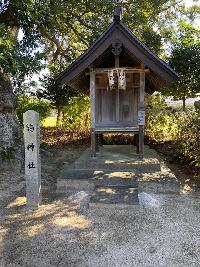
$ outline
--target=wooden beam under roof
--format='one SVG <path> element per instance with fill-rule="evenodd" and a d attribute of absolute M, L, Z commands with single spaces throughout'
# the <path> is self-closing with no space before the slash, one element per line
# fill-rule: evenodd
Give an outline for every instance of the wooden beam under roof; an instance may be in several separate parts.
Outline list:
<path fill-rule="evenodd" d="M 144 69 L 140 67 L 133 67 L 135 68 L 129 67 L 116 67 L 114 68 L 94 68 L 94 72 L 97 74 L 109 72 L 111 70 L 113 70 L 115 72 L 122 70 L 126 71 L 126 73 L 148 73 L 149 71 L 149 69 Z M 86 73 L 86 75 L 89 75 L 89 73 Z"/>

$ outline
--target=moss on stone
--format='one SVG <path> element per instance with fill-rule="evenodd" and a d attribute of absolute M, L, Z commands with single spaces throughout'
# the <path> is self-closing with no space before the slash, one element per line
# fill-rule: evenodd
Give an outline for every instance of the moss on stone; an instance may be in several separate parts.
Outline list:
<path fill-rule="evenodd" d="M 7 148 L 1 151 L 1 156 L 2 160 L 5 160 L 3 161 L 14 159 L 15 155 L 15 153 L 13 152 L 15 152 L 14 148 L 10 147 L 8 148 Z"/>

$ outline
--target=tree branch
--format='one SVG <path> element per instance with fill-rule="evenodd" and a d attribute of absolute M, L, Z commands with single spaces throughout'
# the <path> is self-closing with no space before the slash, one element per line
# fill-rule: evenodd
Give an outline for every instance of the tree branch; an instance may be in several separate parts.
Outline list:
<path fill-rule="evenodd" d="M 17 11 L 15 9 L 17 8 L 13 5 L 12 4 L 10 0 L 9 3 L 5 9 L 1 12 L 0 13 L 0 23 L 4 23 L 7 27 L 15 27 L 19 28 L 19 24 L 16 19 L 16 16 L 13 17 L 13 14 L 16 14 Z M 15 12 L 12 11 L 15 10 Z"/>
<path fill-rule="evenodd" d="M 60 41 L 51 33 L 45 28 L 44 27 L 40 27 L 39 29 L 43 37 L 47 38 L 50 42 L 51 41 L 54 45 L 55 43 L 56 49 L 55 53 L 53 53 L 53 59 L 56 60 L 58 56 L 59 55 L 63 54 L 65 51 L 60 43 Z"/>
<path fill-rule="evenodd" d="M 74 12 L 71 10 L 67 10 L 67 13 L 71 15 L 73 17 L 71 18 L 76 18 L 79 23 L 83 26 L 89 29 L 93 30 L 96 28 L 92 26 L 87 24 L 83 19 L 84 18 L 80 18 L 87 13 L 88 13 L 88 11 L 81 14 L 81 16 L 80 16 L 75 12 Z"/>
<path fill-rule="evenodd" d="M 71 24 L 70 26 L 71 28 L 77 36 L 78 38 L 78 36 L 82 37 L 80 38 L 83 43 L 87 46 L 88 46 L 88 42 L 85 40 L 85 36 L 81 33 L 77 31 L 79 30 L 76 30 Z"/>

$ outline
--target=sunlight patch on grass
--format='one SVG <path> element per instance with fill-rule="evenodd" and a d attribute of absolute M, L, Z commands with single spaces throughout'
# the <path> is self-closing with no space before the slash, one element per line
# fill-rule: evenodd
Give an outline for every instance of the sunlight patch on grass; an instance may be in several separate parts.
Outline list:
<path fill-rule="evenodd" d="M 48 117 L 42 121 L 42 126 L 45 127 L 56 127 L 56 117 Z"/>

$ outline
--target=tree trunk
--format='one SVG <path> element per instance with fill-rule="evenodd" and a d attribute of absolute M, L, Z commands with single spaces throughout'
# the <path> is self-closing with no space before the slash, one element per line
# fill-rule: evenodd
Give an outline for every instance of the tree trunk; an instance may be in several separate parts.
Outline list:
<path fill-rule="evenodd" d="M 10 168 L 12 164 L 15 170 L 20 169 L 23 164 L 24 153 L 23 152 L 23 139 L 22 130 L 17 119 L 16 114 L 16 110 L 17 104 L 16 97 L 13 92 L 11 83 L 8 77 L 0 73 L 0 168 Z"/>
<path fill-rule="evenodd" d="M 185 95 L 182 99 L 183 103 L 183 111 L 185 111 L 186 105 L 186 98 Z"/>
<path fill-rule="evenodd" d="M 56 127 L 60 127 L 62 117 L 62 113 L 61 109 L 58 108 L 57 113 Z"/>

